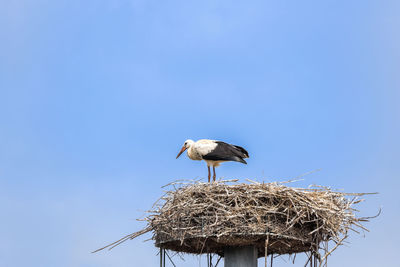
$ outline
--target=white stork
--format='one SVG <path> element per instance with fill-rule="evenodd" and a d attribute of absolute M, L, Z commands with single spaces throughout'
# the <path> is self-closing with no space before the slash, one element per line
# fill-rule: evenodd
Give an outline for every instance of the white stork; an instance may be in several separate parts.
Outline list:
<path fill-rule="evenodd" d="M 222 162 L 229 161 L 235 161 L 247 164 L 244 158 L 249 158 L 248 152 L 242 147 L 225 143 L 221 141 L 202 139 L 195 142 L 189 139 L 190 140 L 186 140 L 182 148 L 178 154 L 176 158 L 178 158 L 185 150 L 189 150 L 187 152 L 188 157 L 193 160 L 205 160 L 207 164 L 208 170 L 208 182 L 210 182 L 211 173 L 210 172 L 210 166 L 214 167 L 213 168 L 213 180 L 215 181 L 216 178 L 215 167 L 218 167 Z"/>

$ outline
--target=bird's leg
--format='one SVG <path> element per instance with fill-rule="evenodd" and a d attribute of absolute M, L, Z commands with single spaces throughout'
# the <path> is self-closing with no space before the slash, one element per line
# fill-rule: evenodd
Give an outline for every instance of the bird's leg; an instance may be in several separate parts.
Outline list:
<path fill-rule="evenodd" d="M 210 166 L 206 166 L 208 167 L 208 182 L 210 183 L 211 174 L 210 170 Z"/>
<path fill-rule="evenodd" d="M 213 166 L 213 180 L 215 183 L 216 177 L 215 166 Z"/>

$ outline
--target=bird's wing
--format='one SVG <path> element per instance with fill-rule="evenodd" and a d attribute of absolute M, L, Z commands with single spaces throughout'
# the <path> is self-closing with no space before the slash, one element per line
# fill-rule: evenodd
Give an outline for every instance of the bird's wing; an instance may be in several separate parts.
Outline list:
<path fill-rule="evenodd" d="M 245 164 L 247 164 L 245 160 L 242 158 L 246 158 L 249 156 L 248 155 L 247 151 L 243 148 L 229 144 L 226 143 L 221 141 L 216 141 L 215 144 L 215 148 L 208 153 L 204 155 L 202 155 L 203 159 L 207 160 L 224 161 L 236 161 L 241 162 Z"/>
<path fill-rule="evenodd" d="M 249 154 L 248 154 L 247 150 L 246 150 L 242 147 L 241 146 L 233 145 L 236 149 L 237 149 L 242 153 L 245 155 L 242 157 L 246 158 L 249 158 Z"/>

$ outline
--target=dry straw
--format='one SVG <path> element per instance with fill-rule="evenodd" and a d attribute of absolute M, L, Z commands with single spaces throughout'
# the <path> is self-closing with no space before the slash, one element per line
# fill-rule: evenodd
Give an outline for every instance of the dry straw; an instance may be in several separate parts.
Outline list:
<path fill-rule="evenodd" d="M 326 264 L 326 259 L 348 236 L 349 230 L 367 230 L 361 223 L 368 221 L 371 217 L 356 217 L 354 205 L 364 200 L 359 197 L 367 194 L 363 193 L 346 193 L 333 191 L 326 187 L 314 186 L 310 188 L 295 188 L 286 186 L 285 183 L 261 183 L 248 180 L 251 184 L 239 183 L 235 180 L 210 183 L 195 182 L 175 182 L 168 185 L 171 189 L 154 204 L 153 208 L 144 220 L 149 224 L 145 229 L 127 236 L 99 250 L 106 248 L 110 249 L 129 239 L 133 239 L 152 230 L 156 246 L 173 251 L 198 254 L 205 253 L 215 253 L 223 256 L 225 247 L 236 246 L 253 245 L 257 247 L 259 257 L 266 256 L 266 249 L 268 254 L 279 255 L 306 252 L 311 266 Z M 328 241 L 333 241 L 334 246 L 328 250 Z"/>

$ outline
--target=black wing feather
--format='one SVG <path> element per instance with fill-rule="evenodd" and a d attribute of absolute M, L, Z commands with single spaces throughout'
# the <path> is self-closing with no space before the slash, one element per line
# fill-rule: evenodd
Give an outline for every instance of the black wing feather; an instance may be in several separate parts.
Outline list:
<path fill-rule="evenodd" d="M 243 148 L 239 146 L 232 145 L 221 141 L 216 141 L 217 145 L 215 149 L 209 153 L 203 156 L 203 159 L 207 160 L 224 161 L 235 161 L 247 164 L 247 162 L 242 158 L 248 158 L 248 152 Z"/>
<path fill-rule="evenodd" d="M 249 158 L 248 152 L 242 147 L 241 146 L 233 145 L 235 147 L 245 155 L 244 158 Z"/>

